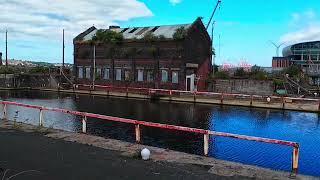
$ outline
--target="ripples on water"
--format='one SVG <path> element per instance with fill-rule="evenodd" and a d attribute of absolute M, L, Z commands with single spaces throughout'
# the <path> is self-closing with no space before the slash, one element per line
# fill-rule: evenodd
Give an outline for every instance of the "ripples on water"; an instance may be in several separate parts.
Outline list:
<path fill-rule="evenodd" d="M 0 92 L 1 97 L 8 100 L 31 104 L 70 109 L 133 119 L 185 126 L 239 134 L 293 141 L 300 143 L 299 173 L 320 176 L 320 141 L 319 114 L 313 113 L 249 108 L 240 107 L 176 103 L 146 101 L 142 100 L 85 96 L 85 95 L 78 96 L 62 94 L 37 92 Z M 277 169 L 291 171 L 291 160 L 292 148 L 284 146 L 247 141 L 220 137 L 211 137 L 210 152 L 210 156 L 220 159 L 227 160 Z M 202 154 L 203 148 L 203 137 L 192 133 L 178 132 L 142 127 L 142 142 L 145 144 L 182 151 L 190 153 Z M 134 142 L 134 127 L 130 125 L 104 121 L 95 119 L 89 119 L 88 124 L 88 133 L 96 135 Z M 80 117 L 50 112 L 45 112 L 45 125 L 60 129 L 79 132 L 82 126 Z M 18 121 L 30 123 L 38 125 L 38 111 L 9 106 L 9 117 L 12 119 L 18 115 Z"/>

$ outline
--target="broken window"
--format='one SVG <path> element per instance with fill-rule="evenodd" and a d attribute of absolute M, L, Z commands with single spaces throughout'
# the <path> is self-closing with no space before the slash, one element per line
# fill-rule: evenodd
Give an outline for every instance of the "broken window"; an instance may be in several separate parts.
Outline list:
<path fill-rule="evenodd" d="M 130 71 L 129 70 L 125 70 L 125 81 L 130 81 Z"/>
<path fill-rule="evenodd" d="M 147 74 L 147 80 L 148 82 L 152 82 L 154 78 L 153 77 L 153 71 L 148 71 Z"/>
<path fill-rule="evenodd" d="M 177 71 L 173 71 L 172 74 L 172 83 L 178 84 L 177 83 L 179 82 L 178 73 Z"/>
<path fill-rule="evenodd" d="M 96 69 L 96 73 L 95 76 L 96 74 L 96 79 L 100 79 L 102 76 L 102 69 L 99 67 L 97 67 Z"/>

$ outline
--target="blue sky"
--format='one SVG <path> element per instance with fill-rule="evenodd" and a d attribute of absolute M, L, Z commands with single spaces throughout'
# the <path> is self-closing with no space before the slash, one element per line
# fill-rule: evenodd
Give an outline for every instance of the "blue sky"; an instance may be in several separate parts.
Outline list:
<path fill-rule="evenodd" d="M 76 4 L 71 0 L 31 0 L 22 3 L 14 0 L 5 0 L 0 6 L 5 12 L 0 14 L 0 51 L 4 52 L 4 30 L 9 29 L 9 58 L 39 61 L 59 62 L 61 58 L 61 29 L 66 28 L 66 62 L 73 63 L 73 56 L 72 37 L 94 24 L 99 28 L 104 28 L 110 25 L 119 25 L 123 27 L 189 23 L 201 16 L 206 24 L 215 5 L 216 0 L 131 0 L 79 0 Z M 270 66 L 272 57 L 277 52 L 270 42 L 291 44 L 297 42 L 311 40 L 320 40 L 320 0 L 315 0 L 223 0 L 221 7 L 217 12 L 214 18 L 216 22 L 214 34 L 214 41 L 217 54 L 216 60 L 217 64 L 230 63 L 236 64 L 243 60 L 263 66 Z"/>

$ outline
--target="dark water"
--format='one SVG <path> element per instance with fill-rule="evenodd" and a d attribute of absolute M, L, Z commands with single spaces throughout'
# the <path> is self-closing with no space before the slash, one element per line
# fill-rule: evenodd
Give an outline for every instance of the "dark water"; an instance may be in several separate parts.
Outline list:
<path fill-rule="evenodd" d="M 112 98 L 82 95 L 78 96 L 63 94 L 36 92 L 8 92 L 2 91 L 0 94 L 1 99 L 45 106 L 64 108 L 126 118 L 199 128 L 208 129 L 223 132 L 293 141 L 300 143 L 299 173 L 311 175 L 320 176 L 320 122 L 319 115 L 315 113 L 311 113 L 288 111 L 225 106 L 160 102 L 131 99 Z M 291 160 L 292 148 L 284 146 L 239 140 L 227 138 L 216 137 L 211 139 L 210 148 L 210 156 L 220 159 L 233 161 L 275 169 L 291 171 Z M 190 153 L 199 154 L 203 154 L 203 137 L 190 133 L 170 131 L 144 127 L 142 130 L 142 143 L 146 144 Z M 134 140 L 134 128 L 132 125 L 110 122 L 94 119 L 89 119 L 88 124 L 88 133 L 133 142 Z M 49 126 L 70 131 L 81 131 L 82 124 L 79 117 L 49 112 L 45 112 L 45 126 Z M 11 119 L 15 117 L 22 122 L 38 124 L 38 111 L 9 106 L 9 116 Z"/>

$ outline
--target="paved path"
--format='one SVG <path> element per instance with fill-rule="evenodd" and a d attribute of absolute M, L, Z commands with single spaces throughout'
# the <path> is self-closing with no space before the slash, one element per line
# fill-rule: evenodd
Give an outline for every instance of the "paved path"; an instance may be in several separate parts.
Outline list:
<path fill-rule="evenodd" d="M 239 177 L 229 178 L 218 176 L 208 173 L 209 167 L 204 167 L 193 165 L 183 165 L 161 162 L 144 161 L 137 159 L 122 156 L 117 152 L 80 144 L 68 142 L 61 140 L 50 139 L 37 133 L 28 133 L 14 130 L 0 129 L 0 180 L 6 172 L 5 178 L 10 178 L 16 180 L 22 179 L 43 180 L 50 180 L 65 179 L 70 180 L 74 179 L 78 180 L 82 179 L 86 180 L 105 179 L 135 179 L 139 180 L 146 179 L 198 179 L 239 179 Z M 18 173 L 23 173 L 13 178 L 12 176 Z"/>

